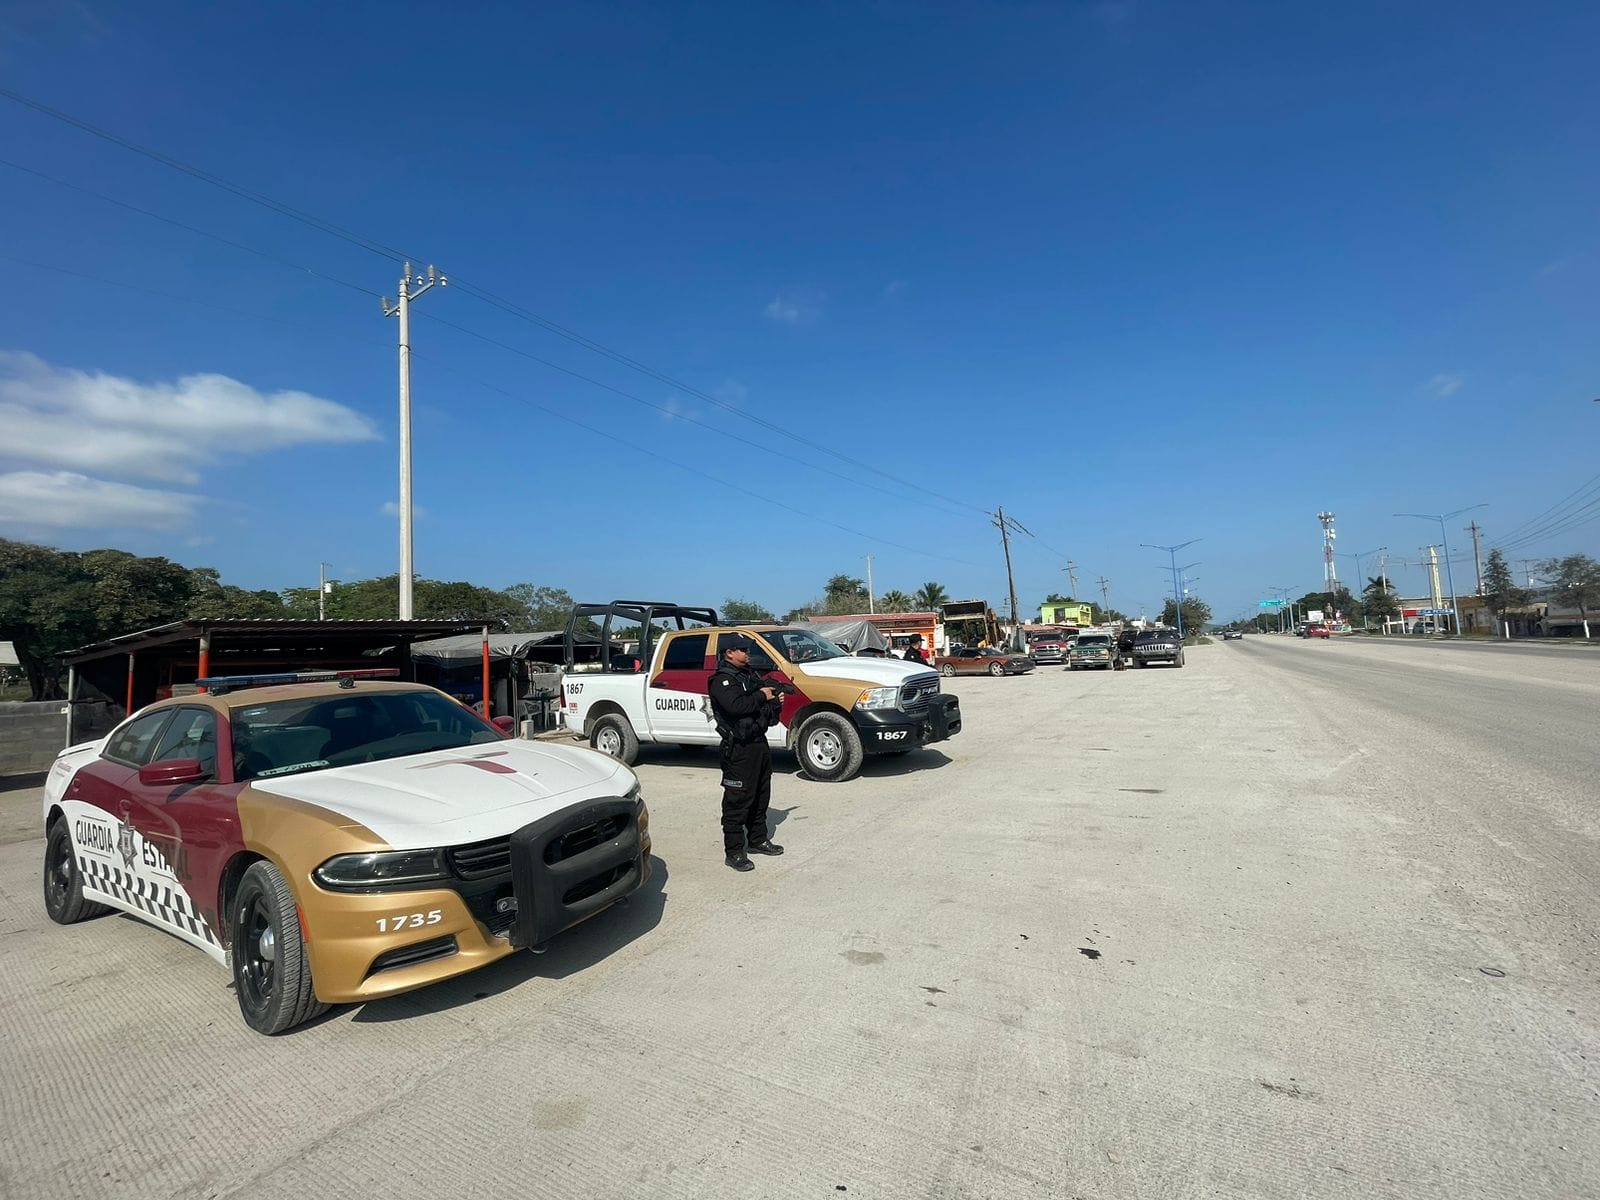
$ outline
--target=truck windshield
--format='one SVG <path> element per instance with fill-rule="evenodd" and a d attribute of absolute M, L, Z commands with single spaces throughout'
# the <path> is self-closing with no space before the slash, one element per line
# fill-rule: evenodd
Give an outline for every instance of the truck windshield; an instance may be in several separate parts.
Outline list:
<path fill-rule="evenodd" d="M 809 630 L 781 629 L 762 633 L 764 638 L 781 657 L 794 664 L 838 658 L 846 656 L 839 647 Z"/>

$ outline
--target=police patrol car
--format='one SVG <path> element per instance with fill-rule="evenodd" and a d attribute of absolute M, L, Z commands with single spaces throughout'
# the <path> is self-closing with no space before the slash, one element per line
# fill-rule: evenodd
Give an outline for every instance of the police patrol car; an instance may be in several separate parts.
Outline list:
<path fill-rule="evenodd" d="M 137 713 L 102 740 L 63 750 L 48 773 L 43 802 L 46 842 L 42 891 L 50 919 L 65 925 L 118 908 L 189 942 L 232 970 L 242 1016 L 259 1033 L 278 1034 L 337 1004 L 379 999 L 457 975 L 547 940 L 636 890 L 650 873 L 648 815 L 636 777 L 625 765 L 585 749 L 516 740 L 432 687 L 372 679 L 397 672 L 366 671 L 201 679 L 208 693 L 159 702 Z"/>

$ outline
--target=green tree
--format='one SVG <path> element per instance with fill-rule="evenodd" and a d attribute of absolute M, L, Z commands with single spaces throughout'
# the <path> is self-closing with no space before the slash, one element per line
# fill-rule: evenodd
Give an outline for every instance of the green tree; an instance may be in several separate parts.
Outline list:
<path fill-rule="evenodd" d="M 824 603 L 824 612 L 829 615 L 841 615 L 865 612 L 868 607 L 868 596 L 864 580 L 841 574 L 830 578 L 825 586 Z"/>
<path fill-rule="evenodd" d="M 100 632 L 93 615 L 94 584 L 77 555 L 27 543 L 0 540 L 0 640 L 12 641 L 33 700 L 60 699 L 63 674 L 56 656 L 95 640 Z"/>
<path fill-rule="evenodd" d="M 1551 579 L 1554 599 L 1563 606 L 1578 608 L 1587 640 L 1590 635 L 1587 612 L 1591 608 L 1600 606 L 1600 562 L 1585 554 L 1575 554 L 1547 560 L 1540 565 L 1541 573 Z"/>
<path fill-rule="evenodd" d="M 1484 598 L 1487 605 L 1496 617 L 1497 635 L 1507 630 L 1506 615 L 1511 609 L 1519 608 L 1527 604 L 1531 598 L 1529 592 L 1516 586 L 1514 576 L 1500 549 L 1492 549 L 1489 555 L 1483 573 Z"/>
<path fill-rule="evenodd" d="M 717 613 L 724 624 L 739 625 L 771 624 L 776 622 L 774 615 L 762 605 L 742 599 L 727 598 Z"/>
<path fill-rule="evenodd" d="M 1384 622 L 1397 619 L 1402 611 L 1393 584 L 1384 577 L 1370 577 L 1363 589 L 1363 612 L 1366 620 Z"/>
<path fill-rule="evenodd" d="M 221 582 L 218 572 L 212 567 L 190 569 L 190 599 L 186 616 L 192 619 L 242 620 L 249 619 L 283 619 L 289 615 L 281 594 L 271 590 L 248 590 Z"/>
<path fill-rule="evenodd" d="M 1204 601 L 1194 596 L 1186 596 L 1182 604 L 1183 629 L 1186 636 L 1197 636 L 1203 632 L 1211 617 L 1211 610 Z M 1172 598 L 1168 597 L 1165 601 L 1161 618 L 1161 624 L 1171 627 L 1176 627 L 1178 610 Z"/>
<path fill-rule="evenodd" d="M 899 590 L 892 590 L 885 593 L 879 599 L 877 605 L 878 611 L 888 613 L 902 613 L 912 611 L 913 597 Z"/>
<path fill-rule="evenodd" d="M 912 595 L 915 611 L 926 612 L 937 612 L 951 599 L 943 585 L 935 581 L 927 581 Z"/>

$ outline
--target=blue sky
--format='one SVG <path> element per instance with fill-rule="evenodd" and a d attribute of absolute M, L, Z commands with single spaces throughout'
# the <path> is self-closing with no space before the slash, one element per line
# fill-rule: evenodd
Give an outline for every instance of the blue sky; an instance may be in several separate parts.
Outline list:
<path fill-rule="evenodd" d="M 646 594 L 703 603 L 741 595 L 783 611 L 873 558 L 878 590 L 940 580 L 953 595 L 1004 599 L 1005 563 L 983 511 L 999 505 L 1037 535 L 1012 544 L 1020 601 L 1032 607 L 1077 563 L 1081 593 L 1103 574 L 1117 608 L 1159 604 L 1167 559 L 1139 545 L 1203 539 L 1182 555 L 1219 617 L 1248 610 L 1276 584 L 1307 591 L 1321 582 L 1320 509 L 1338 513 L 1339 548 L 1416 559 L 1436 528 L 1390 515 L 1467 507 L 1512 559 L 1600 549 L 1600 520 L 1527 542 L 1518 528 L 1594 477 L 1600 394 L 1600 85 L 1592 68 L 1600 8 L 1581 4 L 1160 4 L 480 5 L 466 15 L 413 3 L 240 6 L 21 2 L 0 17 L 0 81 L 18 93 L 448 271 L 453 283 L 415 306 L 416 570 L 432 578 L 559 585 L 586 599 Z M 395 325 L 361 289 L 393 295 L 397 264 L 6 99 L 0 103 L 0 533 L 78 549 L 108 544 L 219 569 L 228 582 L 274 588 L 396 569 Z M 644 374 L 484 301 L 487 291 L 650 367 Z M 1422 573 L 1390 564 L 1405 589 L 1421 590 Z"/>

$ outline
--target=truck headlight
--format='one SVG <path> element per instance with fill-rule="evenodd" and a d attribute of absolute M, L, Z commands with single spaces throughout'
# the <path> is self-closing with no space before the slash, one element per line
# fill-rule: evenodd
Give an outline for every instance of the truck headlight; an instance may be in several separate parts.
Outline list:
<path fill-rule="evenodd" d="M 312 876 L 320 886 L 337 891 L 375 891 L 407 888 L 442 880 L 445 874 L 440 850 L 435 849 L 414 850 L 340 855 L 328 860 L 315 869 Z"/>
<path fill-rule="evenodd" d="M 898 704 L 899 689 L 895 687 L 882 687 L 862 690 L 854 707 L 865 710 L 893 708 Z"/>

